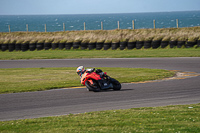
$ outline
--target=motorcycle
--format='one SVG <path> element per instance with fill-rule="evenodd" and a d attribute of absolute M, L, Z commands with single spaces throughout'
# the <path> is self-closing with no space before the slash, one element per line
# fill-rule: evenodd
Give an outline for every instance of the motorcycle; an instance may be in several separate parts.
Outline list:
<path fill-rule="evenodd" d="M 120 82 L 115 79 L 108 76 L 106 72 L 104 72 L 104 76 L 101 76 L 98 72 L 97 74 L 97 70 L 95 73 L 95 68 L 91 69 L 93 70 L 87 71 L 82 75 L 81 80 L 81 84 L 86 86 L 88 90 L 89 91 L 100 92 L 98 91 L 111 89 L 115 90 L 119 90 L 121 89 L 121 85 Z"/>

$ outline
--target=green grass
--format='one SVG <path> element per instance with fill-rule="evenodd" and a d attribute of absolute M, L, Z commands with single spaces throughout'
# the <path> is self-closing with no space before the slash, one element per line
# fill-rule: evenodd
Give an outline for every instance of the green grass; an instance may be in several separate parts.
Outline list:
<path fill-rule="evenodd" d="M 0 60 L 8 60 L 27 59 L 63 59 L 82 58 L 131 58 L 158 57 L 200 57 L 200 48 L 191 48 L 183 49 L 185 48 L 180 49 L 176 48 L 174 49 L 154 49 L 128 50 L 81 50 L 51 50 L 33 51 L 19 52 L 13 51 L 15 52 L 0 52 Z"/>
<path fill-rule="evenodd" d="M 4 69 L 0 69 L 0 93 L 15 93 L 19 92 L 38 91 L 53 89 L 59 88 L 70 87 L 80 86 L 80 79 L 78 75 L 76 73 L 76 68 L 74 67 L 70 67 L 68 68 L 20 68 Z M 166 77 L 170 77 L 174 75 L 174 72 L 165 70 L 155 69 L 133 68 L 99 68 L 108 73 L 108 75 L 119 80 L 121 83 L 134 82 L 144 81 L 151 80 L 161 79 Z"/>
<path fill-rule="evenodd" d="M 187 133 L 199 133 L 200 129 L 200 104 L 194 104 L 192 105 L 185 105 L 173 106 L 159 107 L 137 108 L 128 109 L 124 110 L 114 110 L 95 112 L 86 113 L 80 114 L 70 114 L 65 116 L 49 117 L 44 118 L 30 119 L 10 121 L 0 122 L 0 132 L 5 133 L 9 132 L 18 133 L 24 133 L 28 132 L 33 133 L 35 132 L 40 133 L 56 133 L 54 132 L 65 133 L 87 132 L 94 133 L 131 133 L 139 132 L 158 133 Z"/>

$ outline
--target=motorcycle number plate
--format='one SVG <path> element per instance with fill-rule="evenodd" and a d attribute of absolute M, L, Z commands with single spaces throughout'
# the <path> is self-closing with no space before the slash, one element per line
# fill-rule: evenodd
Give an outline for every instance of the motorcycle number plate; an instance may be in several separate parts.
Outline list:
<path fill-rule="evenodd" d="M 104 83 L 104 86 L 107 86 L 107 83 Z"/>

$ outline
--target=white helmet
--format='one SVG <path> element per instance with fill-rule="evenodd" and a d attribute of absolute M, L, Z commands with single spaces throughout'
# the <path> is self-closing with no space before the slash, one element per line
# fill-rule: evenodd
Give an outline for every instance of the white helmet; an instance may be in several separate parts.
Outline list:
<path fill-rule="evenodd" d="M 84 66 L 79 66 L 76 71 L 79 76 L 81 76 L 81 74 L 85 71 Z"/>

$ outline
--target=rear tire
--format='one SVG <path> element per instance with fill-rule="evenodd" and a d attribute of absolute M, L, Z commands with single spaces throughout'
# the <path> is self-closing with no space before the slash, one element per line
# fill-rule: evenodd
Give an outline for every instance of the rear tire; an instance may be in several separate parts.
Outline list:
<path fill-rule="evenodd" d="M 113 84 L 113 90 L 121 90 L 121 86 L 120 82 L 113 78 L 110 79 L 112 84 Z"/>
<path fill-rule="evenodd" d="M 95 85 L 91 85 L 87 80 L 85 83 L 85 84 L 89 92 L 90 91 L 99 92 L 100 90 L 100 88 L 97 82 L 98 81 L 93 80 L 93 81 Z"/>

